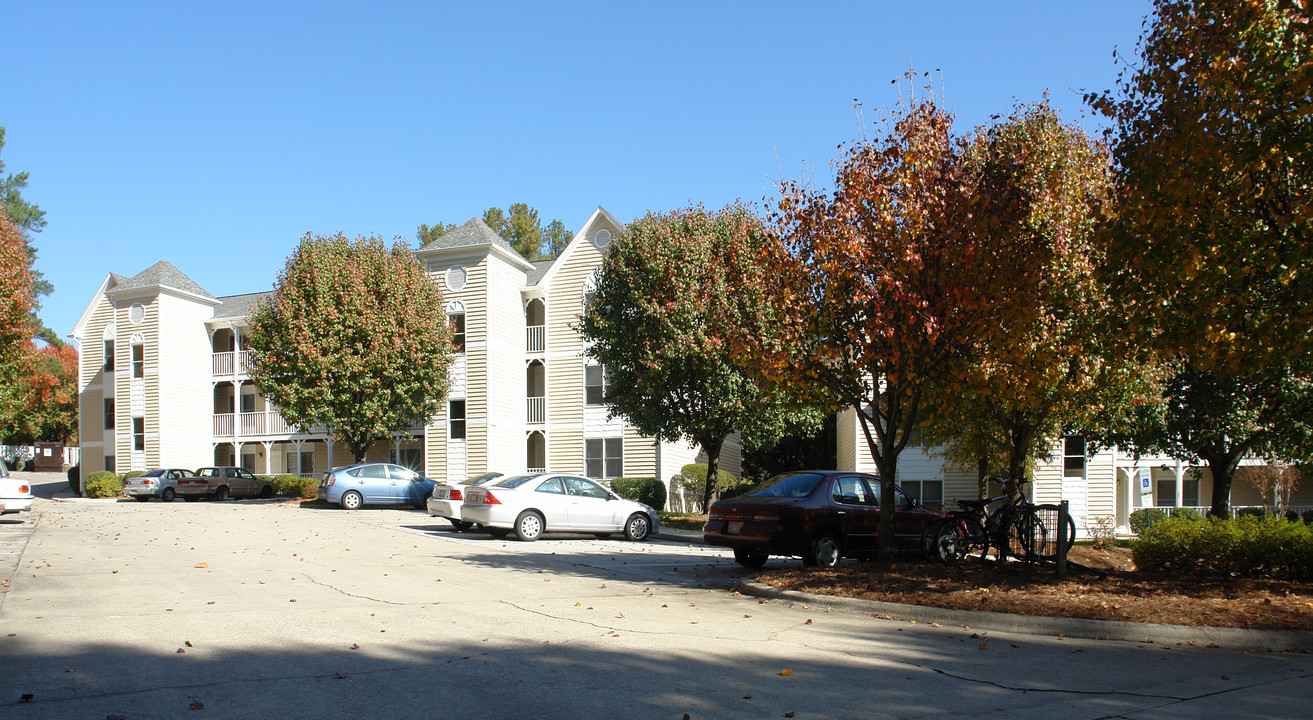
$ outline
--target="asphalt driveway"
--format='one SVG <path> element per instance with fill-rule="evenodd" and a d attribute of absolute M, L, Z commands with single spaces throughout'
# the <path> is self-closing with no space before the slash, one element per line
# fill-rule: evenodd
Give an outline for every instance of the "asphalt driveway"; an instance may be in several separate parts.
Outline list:
<path fill-rule="evenodd" d="M 1307 656 L 977 632 L 964 627 L 916 624 L 741 596 L 728 589 L 747 574 L 721 551 L 687 543 L 553 538 L 530 544 L 458 532 L 421 512 L 404 510 L 341 511 L 272 501 L 143 503 L 81 500 L 38 501 L 29 538 L 0 608 L 0 714 L 12 718 L 357 717 L 709 718 L 1048 717 L 1196 717 L 1243 708 L 1247 718 L 1301 716 L 1313 683 Z"/>

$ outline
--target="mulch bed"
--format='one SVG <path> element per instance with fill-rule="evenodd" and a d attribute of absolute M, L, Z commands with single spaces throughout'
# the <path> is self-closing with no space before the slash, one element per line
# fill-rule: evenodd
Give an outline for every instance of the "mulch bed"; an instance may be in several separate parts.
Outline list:
<path fill-rule="evenodd" d="M 781 589 L 935 607 L 1065 617 L 1200 626 L 1302 630 L 1313 630 L 1313 584 L 1258 578 L 1211 578 L 1136 571 L 1127 549 L 1102 550 L 1076 546 L 1070 558 L 1075 565 L 1064 581 L 1057 580 L 1052 566 L 1011 563 L 1004 565 L 972 559 L 953 567 L 905 558 L 886 568 L 864 562 L 823 570 L 795 566 L 760 571 L 754 579 Z"/>

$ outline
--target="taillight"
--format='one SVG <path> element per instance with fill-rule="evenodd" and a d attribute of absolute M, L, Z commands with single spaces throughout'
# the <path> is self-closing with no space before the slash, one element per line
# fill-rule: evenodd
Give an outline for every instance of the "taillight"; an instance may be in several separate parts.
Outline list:
<path fill-rule="evenodd" d="M 326 479 L 324 486 L 327 487 L 331 487 L 335 482 L 335 476 L 329 475 Z"/>
<path fill-rule="evenodd" d="M 30 493 L 30 485 L 20 485 L 18 491 L 21 494 L 26 494 Z"/>
<path fill-rule="evenodd" d="M 490 505 L 497 504 L 501 504 L 499 500 L 489 491 L 485 492 L 485 497 L 484 504 Z"/>
<path fill-rule="evenodd" d="M 780 519 L 780 515 L 778 512 L 770 511 L 757 511 L 753 517 L 753 522 L 778 522 Z"/>
<path fill-rule="evenodd" d="M 154 481 L 147 479 L 146 479 L 141 482 L 145 485 L 152 485 Z"/>
<path fill-rule="evenodd" d="M 722 519 L 722 514 L 721 510 L 713 506 L 709 513 L 708 518 L 710 520 L 715 520 Z"/>
<path fill-rule="evenodd" d="M 449 499 L 454 500 L 463 500 L 463 496 L 460 490 L 452 488 L 449 493 Z"/>

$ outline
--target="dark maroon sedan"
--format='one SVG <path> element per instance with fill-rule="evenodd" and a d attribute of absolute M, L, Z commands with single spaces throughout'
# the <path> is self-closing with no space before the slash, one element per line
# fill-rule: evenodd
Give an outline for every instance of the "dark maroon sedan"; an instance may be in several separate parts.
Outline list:
<path fill-rule="evenodd" d="M 879 479 L 869 474 L 835 471 L 800 471 L 776 476 L 749 494 L 712 504 L 703 533 L 706 544 L 733 548 L 737 563 L 750 568 L 762 567 L 770 555 L 801 556 L 805 565 L 828 567 L 836 565 L 841 557 L 873 554 L 878 550 L 879 502 Z M 919 505 L 895 485 L 895 540 L 897 549 L 919 551 L 923 529 L 945 515 Z"/>

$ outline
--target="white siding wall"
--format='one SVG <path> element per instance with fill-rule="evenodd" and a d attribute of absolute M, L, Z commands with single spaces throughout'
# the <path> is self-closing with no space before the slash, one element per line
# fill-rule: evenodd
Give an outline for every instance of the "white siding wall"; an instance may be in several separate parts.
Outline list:
<path fill-rule="evenodd" d="M 487 437 L 486 456 L 479 471 L 496 471 L 509 474 L 522 472 L 526 467 L 527 388 L 526 381 L 526 327 L 521 291 L 526 282 L 524 271 L 498 256 L 490 255 L 487 261 L 487 374 L 488 378 L 486 407 Z"/>
<path fill-rule="evenodd" d="M 213 315 L 213 306 L 190 300 L 161 294 L 159 301 L 156 362 L 158 390 L 157 400 L 158 412 L 154 423 L 147 419 L 147 432 L 157 431 L 155 464 L 164 467 L 200 467 L 213 461 L 211 411 L 213 404 L 211 392 L 212 353 L 205 321 Z M 148 436 L 148 448 L 153 444 Z"/>

